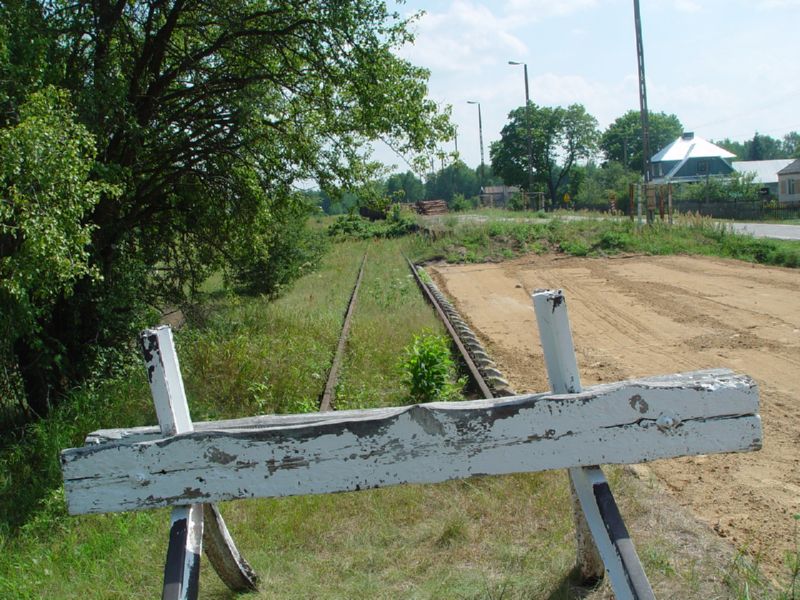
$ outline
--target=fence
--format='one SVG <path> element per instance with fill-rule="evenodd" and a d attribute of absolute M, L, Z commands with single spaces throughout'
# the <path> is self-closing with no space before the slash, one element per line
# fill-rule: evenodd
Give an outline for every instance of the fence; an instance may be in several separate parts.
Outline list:
<path fill-rule="evenodd" d="M 676 212 L 685 213 L 690 212 L 721 219 L 728 219 L 750 221 L 800 219 L 800 203 L 791 204 L 761 201 L 717 201 L 713 202 L 695 201 L 673 200 L 673 207 Z"/>
<path fill-rule="evenodd" d="M 60 456 L 70 514 L 99 513 L 174 506 L 164 577 L 164 599 L 196 599 L 198 592 L 200 553 L 204 546 L 211 563 L 231 590 L 255 589 L 256 578 L 234 545 L 213 502 L 225 500 L 354 491 L 407 483 L 433 483 L 470 477 L 568 468 L 574 495 L 579 570 L 586 576 L 607 574 L 618 600 L 654 597 L 599 463 L 622 464 L 689 455 L 758 450 L 762 437 L 756 384 L 748 377 L 725 370 L 701 371 L 581 388 L 564 299 L 560 292 L 540 290 L 532 296 L 552 392 L 482 400 L 351 411 L 263 417 L 195 424 L 191 420 L 169 327 L 143 332 L 142 346 L 160 427 L 108 430 L 90 433 L 85 447 L 65 450 Z"/>

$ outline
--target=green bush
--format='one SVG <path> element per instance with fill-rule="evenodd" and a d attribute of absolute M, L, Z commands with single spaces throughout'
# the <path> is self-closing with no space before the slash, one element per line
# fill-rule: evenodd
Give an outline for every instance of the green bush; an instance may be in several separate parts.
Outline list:
<path fill-rule="evenodd" d="M 420 335 L 415 335 L 412 344 L 406 348 L 400 367 L 403 375 L 401 380 L 408 388 L 410 398 L 416 402 L 426 402 L 455 400 L 460 398 L 460 391 L 463 387 L 464 381 L 456 378 L 456 367 L 451 356 L 448 339 L 444 336 L 427 332 Z"/>

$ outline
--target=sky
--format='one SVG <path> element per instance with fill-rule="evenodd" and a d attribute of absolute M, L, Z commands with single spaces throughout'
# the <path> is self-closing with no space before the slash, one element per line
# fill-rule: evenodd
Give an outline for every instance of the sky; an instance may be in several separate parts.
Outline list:
<path fill-rule="evenodd" d="M 416 42 L 399 50 L 401 57 L 430 70 L 430 97 L 442 105 L 452 105 L 453 122 L 457 125 L 459 156 L 472 168 L 480 164 L 478 109 L 467 100 L 481 102 L 485 159 L 489 163 L 489 145 L 497 140 L 511 110 L 525 104 L 523 67 L 508 65 L 509 60 L 527 63 L 531 101 L 547 107 L 580 103 L 598 120 L 601 130 L 627 111 L 639 107 L 633 0 L 452 0 L 426 1 L 411 0 L 395 8 L 404 15 L 425 11 L 412 26 Z M 649 110 L 676 114 L 686 129 L 708 139 L 748 140 L 757 132 L 781 138 L 790 131 L 800 130 L 800 0 L 640 0 Z M 376 147 L 375 158 L 403 172 L 409 168 L 403 159 L 384 147 Z M 453 142 L 441 149 L 453 152 Z"/>

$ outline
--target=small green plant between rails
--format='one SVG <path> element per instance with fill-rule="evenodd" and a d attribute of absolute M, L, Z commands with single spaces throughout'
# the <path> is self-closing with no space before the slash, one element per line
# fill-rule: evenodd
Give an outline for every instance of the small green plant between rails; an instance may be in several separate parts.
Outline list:
<path fill-rule="evenodd" d="M 405 350 L 400 366 L 403 374 L 403 382 L 408 388 L 410 396 L 415 402 L 431 402 L 461 399 L 461 392 L 466 383 L 465 378 L 457 379 L 456 374 L 456 366 L 451 356 L 450 343 L 446 337 L 429 332 L 424 332 L 414 336 L 413 341 Z"/>

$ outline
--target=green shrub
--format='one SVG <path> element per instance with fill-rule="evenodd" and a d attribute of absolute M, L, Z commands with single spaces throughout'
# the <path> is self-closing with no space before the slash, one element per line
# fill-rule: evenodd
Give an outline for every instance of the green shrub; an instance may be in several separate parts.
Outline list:
<path fill-rule="evenodd" d="M 456 367 L 451 356 L 448 339 L 444 336 L 427 332 L 420 335 L 415 335 L 412 344 L 406 348 L 400 367 L 403 375 L 401 380 L 408 388 L 411 399 L 416 402 L 428 402 L 460 399 L 460 391 L 463 387 L 465 381 L 456 379 Z"/>

